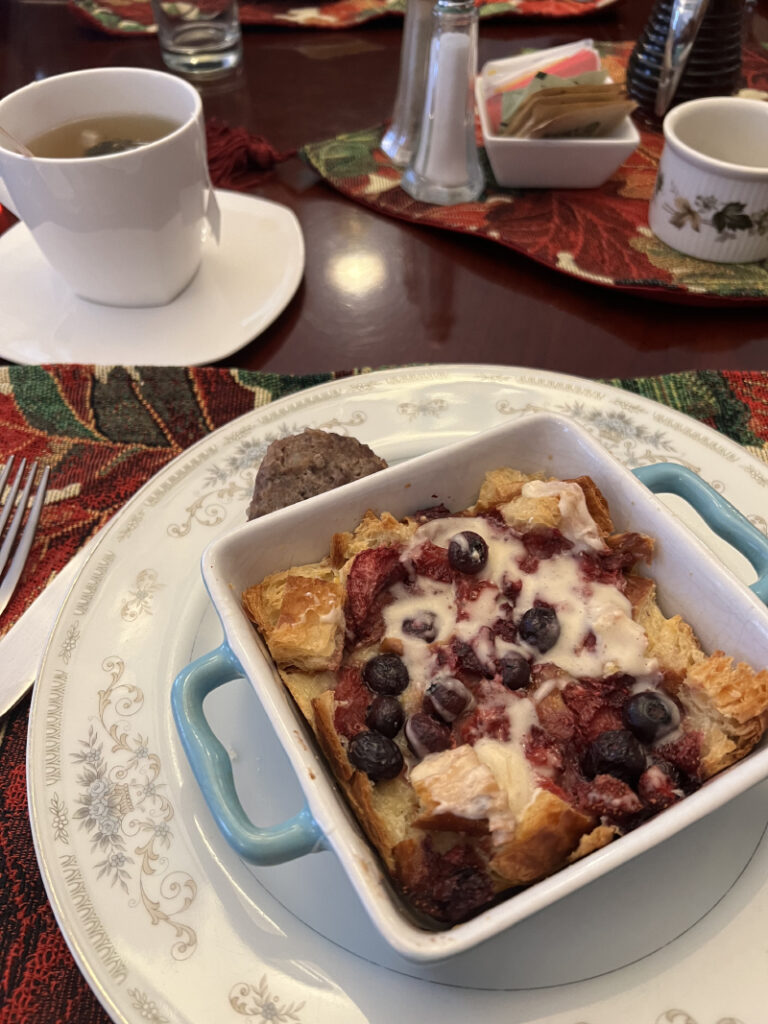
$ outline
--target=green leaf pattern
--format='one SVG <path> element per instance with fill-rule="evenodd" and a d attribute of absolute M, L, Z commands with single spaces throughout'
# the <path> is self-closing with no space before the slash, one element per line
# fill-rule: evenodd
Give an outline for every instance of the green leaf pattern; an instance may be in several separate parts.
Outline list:
<path fill-rule="evenodd" d="M 674 204 L 664 203 L 664 209 L 669 215 L 669 222 L 674 226 L 680 228 L 687 222 L 693 230 L 700 232 L 702 227 L 712 227 L 721 241 L 734 238 L 737 232 L 743 231 L 750 235 L 764 236 L 768 231 L 768 207 L 753 211 L 748 211 L 745 203 L 735 200 L 723 201 L 712 195 L 697 195 L 693 201 L 680 194 L 673 182 L 671 189 L 675 196 Z"/>

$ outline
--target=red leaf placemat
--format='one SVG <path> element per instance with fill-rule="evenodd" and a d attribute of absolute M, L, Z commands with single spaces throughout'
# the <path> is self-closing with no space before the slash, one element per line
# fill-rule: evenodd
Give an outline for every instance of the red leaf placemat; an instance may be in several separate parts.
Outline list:
<path fill-rule="evenodd" d="M 563 273 L 598 284 L 678 302 L 722 304 L 758 304 L 768 300 L 768 261 L 750 264 L 716 264 L 684 256 L 658 240 L 647 226 L 647 213 L 663 142 L 660 132 L 641 128 L 641 145 L 604 185 L 597 189 L 508 189 L 498 186 L 486 161 L 487 187 L 480 201 L 452 206 L 434 206 L 414 200 L 399 187 L 401 173 L 378 147 L 384 128 L 379 126 L 302 147 L 301 155 L 328 183 L 354 200 L 384 214 L 436 228 L 485 237 Z M 598 44 L 604 65 L 615 82 L 623 81 L 633 42 Z M 748 49 L 744 53 L 743 70 L 747 86 L 768 91 L 768 58 L 763 51 Z"/>
<path fill-rule="evenodd" d="M 338 29 L 355 26 L 388 15 L 404 15 L 407 0 L 328 0 L 317 5 L 289 0 L 240 0 L 240 20 L 243 25 L 277 25 L 285 27 Z M 71 10 L 90 24 L 110 34 L 125 36 L 145 34 L 156 30 L 149 0 L 68 0 Z M 486 0 L 479 0 L 481 18 L 505 15 L 550 18 L 576 18 L 591 14 L 614 4 L 619 0 Z M 184 3 L 185 8 L 194 9 L 194 4 Z"/>

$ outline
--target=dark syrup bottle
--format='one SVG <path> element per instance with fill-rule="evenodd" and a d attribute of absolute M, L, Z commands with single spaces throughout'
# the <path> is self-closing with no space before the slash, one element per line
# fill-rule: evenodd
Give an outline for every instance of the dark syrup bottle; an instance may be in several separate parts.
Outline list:
<path fill-rule="evenodd" d="M 729 95 L 738 88 L 740 81 L 746 0 L 656 0 L 646 25 L 631 54 L 627 71 L 627 91 L 637 103 L 646 120 L 659 123 L 668 109 L 684 101 L 711 95 Z"/>

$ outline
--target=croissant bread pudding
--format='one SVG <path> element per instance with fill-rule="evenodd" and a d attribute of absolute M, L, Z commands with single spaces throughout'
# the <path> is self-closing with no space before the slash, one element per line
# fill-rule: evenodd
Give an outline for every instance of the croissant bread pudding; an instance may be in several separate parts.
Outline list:
<path fill-rule="evenodd" d="M 243 605 L 264 639 L 286 685 L 312 729 L 355 814 L 405 900 L 426 927 L 445 927 L 464 921 L 512 891 L 536 882 L 613 841 L 681 799 L 755 747 L 768 723 L 768 670 L 756 671 L 720 652 L 705 655 L 691 627 L 678 616 L 666 618 L 657 604 L 655 582 L 637 568 L 653 559 L 653 539 L 640 533 L 615 531 L 605 499 L 591 478 L 547 479 L 504 468 L 487 473 L 474 506 L 454 513 L 437 506 L 399 521 L 387 512 L 368 511 L 354 531 L 334 534 L 325 559 L 272 574 L 243 593 Z"/>

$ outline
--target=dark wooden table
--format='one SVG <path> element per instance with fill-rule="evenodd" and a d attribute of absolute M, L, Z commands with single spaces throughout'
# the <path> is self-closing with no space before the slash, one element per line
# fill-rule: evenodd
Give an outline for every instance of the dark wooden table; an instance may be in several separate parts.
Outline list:
<path fill-rule="evenodd" d="M 334 192 L 296 157 L 281 165 L 257 193 L 292 207 L 301 221 L 307 248 L 306 274 L 298 294 L 277 322 L 255 341 L 226 360 L 226 364 L 283 372 L 308 372 L 421 361 L 498 363 L 551 369 L 588 376 L 629 376 L 698 368 L 768 369 L 768 314 L 765 308 L 715 309 L 665 303 L 630 296 L 561 275 L 490 242 L 416 226 L 373 213 Z M 203 91 L 206 112 L 262 135 L 281 151 L 382 122 L 391 114 L 399 62 L 402 21 L 389 18 L 348 30 L 246 29 L 241 76 Z M 78 22 L 61 2 L 0 0 L 0 95 L 36 78 L 88 66 L 121 64 L 163 67 L 155 37 L 122 39 L 104 36 Z M 498 19 L 481 22 L 479 63 L 515 53 L 523 46 L 550 46 L 590 36 L 602 40 L 634 39 L 647 18 L 652 0 L 623 0 L 591 17 L 569 21 Z M 354 279 L 340 286 L 329 271 L 340 254 L 359 258 Z M 768 0 L 759 0 L 750 16 L 749 34 L 768 40 Z M 365 276 L 370 254 L 376 254 L 376 277 Z"/>

